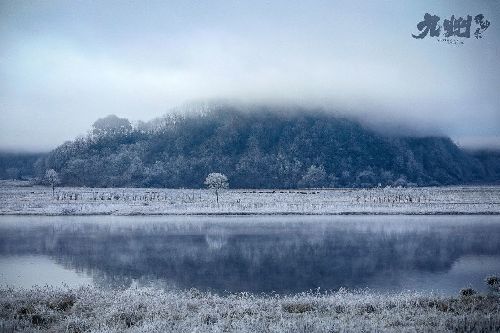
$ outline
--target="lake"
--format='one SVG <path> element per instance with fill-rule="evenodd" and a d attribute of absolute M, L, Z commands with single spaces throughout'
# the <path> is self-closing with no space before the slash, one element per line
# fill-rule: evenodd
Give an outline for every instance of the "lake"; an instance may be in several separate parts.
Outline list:
<path fill-rule="evenodd" d="M 328 290 L 366 288 L 383 292 L 412 290 L 456 295 L 461 288 L 470 286 L 478 290 L 487 290 L 483 279 L 488 275 L 500 273 L 500 216 L 190 216 L 159 216 L 155 217 L 95 216 L 80 217 L 0 216 L 0 284 L 28 288 L 34 285 L 75 286 L 90 284 L 101 287 L 115 289 L 137 286 L 152 286 L 170 289 L 184 289 L 195 288 L 214 292 L 293 293 L 315 289 Z"/>

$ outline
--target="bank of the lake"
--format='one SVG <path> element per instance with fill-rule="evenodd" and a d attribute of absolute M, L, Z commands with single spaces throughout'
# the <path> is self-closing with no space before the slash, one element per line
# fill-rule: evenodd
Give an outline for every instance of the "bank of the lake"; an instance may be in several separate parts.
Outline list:
<path fill-rule="evenodd" d="M 56 188 L 53 194 L 51 188 L 40 186 L 15 186 L 7 184 L 0 185 L 0 215 L 46 215 L 50 216 L 65 215 L 260 215 L 264 214 L 281 215 L 444 215 L 500 215 L 500 186 L 468 186 L 405 188 L 341 189 L 275 190 L 257 190 L 231 189 L 220 194 L 218 203 L 212 191 L 204 189 L 158 189 L 136 188 Z"/>

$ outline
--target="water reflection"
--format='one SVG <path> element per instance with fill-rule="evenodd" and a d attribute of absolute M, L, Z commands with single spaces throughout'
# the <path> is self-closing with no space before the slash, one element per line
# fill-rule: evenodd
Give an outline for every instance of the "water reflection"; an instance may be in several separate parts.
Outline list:
<path fill-rule="evenodd" d="M 132 284 L 158 284 L 171 288 L 197 288 L 202 290 L 268 292 L 288 293 L 312 289 L 361 288 L 367 287 L 379 290 L 435 290 L 446 293 L 456 293 L 457 289 L 470 285 L 480 287 L 485 274 L 500 273 L 500 217 L 493 216 L 357 217 L 281 217 L 17 217 L 0 217 L 0 259 L 30 256 L 50 258 L 61 266 L 77 273 L 82 277 L 91 276 L 94 284 L 110 288 L 126 287 Z M 0 261 L 0 271 L 10 269 Z"/>

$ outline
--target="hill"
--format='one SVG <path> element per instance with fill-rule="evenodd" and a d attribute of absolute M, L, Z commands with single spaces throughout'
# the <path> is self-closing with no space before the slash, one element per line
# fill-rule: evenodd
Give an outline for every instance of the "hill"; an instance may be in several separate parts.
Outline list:
<path fill-rule="evenodd" d="M 393 185 L 444 185 L 499 181 L 498 159 L 476 156 L 460 149 L 447 137 L 410 137 L 384 135 L 363 126 L 358 122 L 329 113 L 297 109 L 293 111 L 262 107 L 251 112 L 226 106 L 200 112 L 165 116 L 146 123 L 140 122 L 132 126 L 127 119 L 110 116 L 97 120 L 87 136 L 65 143 L 37 161 L 35 168 L 40 177 L 49 168 L 57 170 L 64 185 L 111 187 L 126 186 L 179 188 L 202 187 L 205 178 L 209 172 L 222 172 L 228 176 L 231 187 L 242 188 L 348 187 L 363 187 Z"/>

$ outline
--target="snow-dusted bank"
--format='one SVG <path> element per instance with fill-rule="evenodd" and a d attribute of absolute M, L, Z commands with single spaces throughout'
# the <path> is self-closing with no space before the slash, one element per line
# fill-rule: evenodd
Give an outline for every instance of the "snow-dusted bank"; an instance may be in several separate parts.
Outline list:
<path fill-rule="evenodd" d="M 457 187 L 348 189 L 292 190 L 245 190 L 235 189 L 222 192 L 217 203 L 214 193 L 206 189 L 148 189 L 126 188 L 56 188 L 55 195 L 49 187 L 33 186 L 22 187 L 4 183 L 0 185 L 0 215 L 146 215 L 229 214 L 453 214 L 500 214 L 500 186 L 473 186 Z"/>
<path fill-rule="evenodd" d="M 0 330 L 7 332 L 15 331 L 90 332 L 305 332 L 427 332 L 498 332 L 500 328 L 500 303 L 497 294 L 459 296 L 452 298 L 415 294 L 376 294 L 364 291 L 358 292 L 339 291 L 334 293 L 304 293 L 291 296 L 236 294 L 222 296 L 195 291 L 165 291 L 154 289 L 129 289 L 121 292 L 107 291 L 86 287 L 74 290 L 51 289 L 46 287 L 27 290 L 0 289 Z"/>

